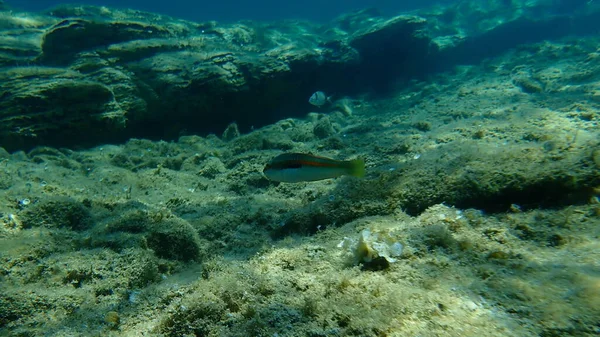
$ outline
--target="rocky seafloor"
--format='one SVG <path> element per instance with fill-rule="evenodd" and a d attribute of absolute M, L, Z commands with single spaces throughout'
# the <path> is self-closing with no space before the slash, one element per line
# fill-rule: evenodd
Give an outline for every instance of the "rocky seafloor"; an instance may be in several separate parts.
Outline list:
<path fill-rule="evenodd" d="M 137 139 L 87 148 L 42 146 L 8 137 L 13 147 L 0 153 L 0 335 L 23 336 L 597 336 L 600 332 L 600 114 L 600 39 L 596 36 L 560 36 L 551 40 L 521 45 L 472 65 L 453 66 L 422 77 L 398 82 L 383 95 L 366 93 L 335 97 L 333 103 L 317 109 L 306 104 L 298 118 L 284 118 L 247 132 L 232 123 L 224 132 L 206 136 L 184 135 L 172 141 Z M 340 159 L 365 158 L 368 174 L 363 178 L 346 177 L 309 183 L 288 184 L 269 182 L 261 173 L 266 161 L 283 152 L 304 152 Z M 33 88 L 39 79 L 39 71 L 30 77 Z M 387 251 L 393 244 L 401 244 L 401 251 Z"/>
<path fill-rule="evenodd" d="M 7 151 L 29 150 L 38 145 L 74 148 L 121 142 L 133 137 L 157 140 L 175 140 L 182 135 L 220 132 L 234 120 L 243 132 L 272 123 L 286 117 L 303 117 L 309 107 L 306 100 L 316 89 L 340 96 L 370 93 L 385 97 L 394 91 L 399 81 L 422 79 L 460 64 L 476 63 L 523 43 L 539 42 L 574 35 L 595 34 L 600 20 L 600 4 L 578 0 L 462 0 L 451 6 L 429 8 L 393 16 L 383 15 L 376 10 L 365 10 L 344 15 L 326 24 L 295 20 L 276 22 L 245 21 L 225 24 L 216 22 L 191 22 L 140 11 L 87 6 L 60 6 L 38 14 L 15 12 L 0 6 L 0 142 Z"/>

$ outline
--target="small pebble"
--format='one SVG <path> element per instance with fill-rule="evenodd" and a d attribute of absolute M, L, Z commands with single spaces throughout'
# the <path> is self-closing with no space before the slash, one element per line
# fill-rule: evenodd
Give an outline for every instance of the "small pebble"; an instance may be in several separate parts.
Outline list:
<path fill-rule="evenodd" d="M 465 305 L 466 309 L 471 310 L 469 311 L 474 311 L 480 307 L 477 304 L 470 300 L 469 300 L 465 302 Z"/>

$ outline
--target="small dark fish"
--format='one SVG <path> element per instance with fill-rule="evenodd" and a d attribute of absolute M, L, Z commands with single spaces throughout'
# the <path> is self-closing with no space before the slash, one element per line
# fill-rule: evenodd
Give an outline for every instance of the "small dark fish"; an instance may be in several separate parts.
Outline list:
<path fill-rule="evenodd" d="M 322 91 L 316 91 L 309 99 L 309 103 L 315 106 L 320 107 L 328 103 L 331 103 L 331 97 L 329 97 Z"/>
<path fill-rule="evenodd" d="M 362 178 L 365 174 L 365 165 L 364 160 L 358 159 L 347 161 L 341 161 L 307 154 L 295 153 L 286 153 L 273 158 L 264 168 L 263 173 L 269 180 L 281 182 L 287 182 L 291 183 L 300 182 L 314 181 L 338 177 L 344 175 L 349 175 Z"/>

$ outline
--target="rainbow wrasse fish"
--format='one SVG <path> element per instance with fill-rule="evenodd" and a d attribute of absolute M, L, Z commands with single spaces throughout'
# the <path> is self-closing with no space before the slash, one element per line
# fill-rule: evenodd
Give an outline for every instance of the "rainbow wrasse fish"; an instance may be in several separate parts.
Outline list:
<path fill-rule="evenodd" d="M 343 175 L 348 175 L 362 178 L 365 174 L 365 165 L 364 160 L 360 159 L 345 161 L 341 161 L 307 154 L 297 153 L 286 153 L 273 158 L 265 167 L 263 171 L 264 175 L 271 181 L 294 183 L 301 182 L 315 181 L 339 177 Z"/>

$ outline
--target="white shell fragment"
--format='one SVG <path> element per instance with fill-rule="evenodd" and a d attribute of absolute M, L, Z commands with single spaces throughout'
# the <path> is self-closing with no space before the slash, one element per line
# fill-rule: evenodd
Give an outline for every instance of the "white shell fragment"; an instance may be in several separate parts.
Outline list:
<path fill-rule="evenodd" d="M 400 257 L 403 251 L 403 245 L 393 236 L 388 233 L 376 232 L 372 232 L 368 229 L 362 230 L 357 240 L 346 236 L 338 245 L 338 247 L 349 250 L 354 256 L 357 263 L 367 263 L 381 257 L 386 259 L 390 263 L 396 262 L 398 257 Z"/>

